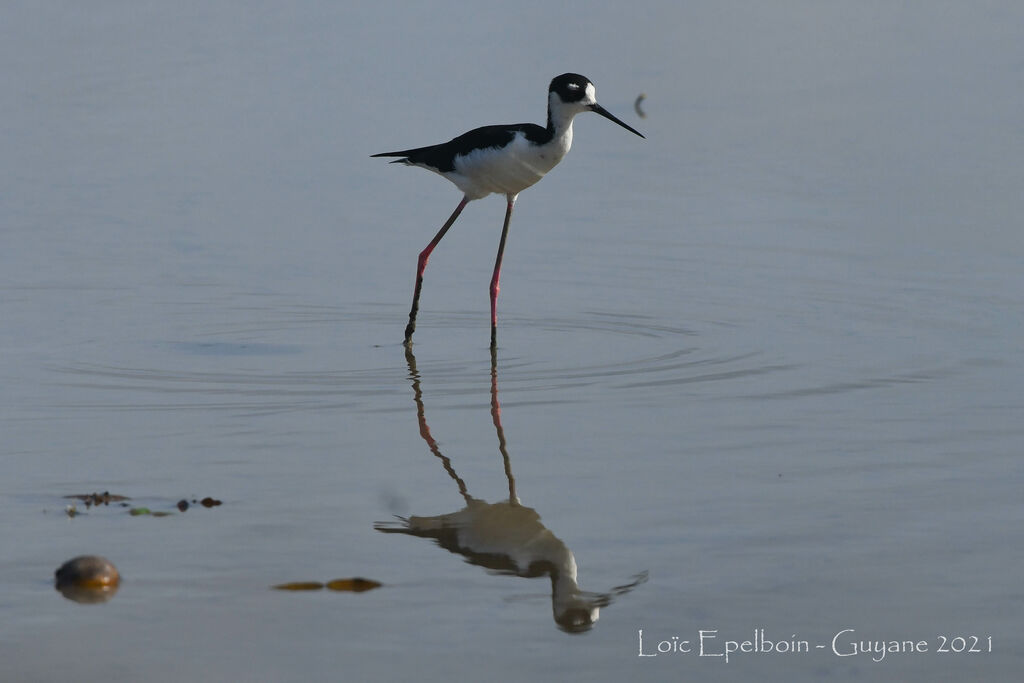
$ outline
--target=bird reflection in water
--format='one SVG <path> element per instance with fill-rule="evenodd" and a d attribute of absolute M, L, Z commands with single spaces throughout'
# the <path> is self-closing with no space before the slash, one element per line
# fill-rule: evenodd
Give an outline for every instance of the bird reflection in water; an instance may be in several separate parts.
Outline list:
<path fill-rule="evenodd" d="M 590 630 L 598 618 L 600 609 L 608 605 L 615 596 L 625 594 L 646 580 L 646 573 L 635 576 L 631 582 L 605 593 L 583 591 L 578 587 L 576 560 L 569 548 L 541 523 L 539 514 L 532 508 L 521 505 L 518 497 L 501 419 L 501 410 L 498 398 L 496 354 L 492 348 L 491 369 L 491 412 L 509 488 L 509 500 L 492 503 L 470 496 L 464 482 L 455 471 L 449 458 L 442 453 L 427 424 L 419 375 L 411 346 L 406 351 L 421 437 L 457 485 L 466 507 L 452 513 L 428 517 L 416 516 L 398 517 L 399 522 L 375 524 L 376 530 L 387 533 L 399 533 L 433 539 L 443 548 L 465 557 L 467 561 L 492 571 L 528 578 L 547 576 L 551 578 L 553 616 L 557 625 L 566 632 L 581 633 Z"/>

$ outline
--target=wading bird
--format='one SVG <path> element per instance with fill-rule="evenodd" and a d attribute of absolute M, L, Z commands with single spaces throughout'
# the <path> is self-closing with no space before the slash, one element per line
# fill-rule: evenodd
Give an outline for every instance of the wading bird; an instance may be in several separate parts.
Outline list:
<path fill-rule="evenodd" d="M 458 217 L 468 202 L 497 192 L 506 195 L 507 207 L 489 291 L 491 308 L 491 349 L 495 348 L 497 323 L 496 308 L 500 271 L 512 210 L 519 193 L 537 182 L 569 152 L 573 138 L 572 123 L 575 115 L 589 111 L 597 113 L 639 136 L 643 135 L 614 116 L 597 103 L 593 82 L 579 74 L 568 73 L 555 77 L 549 85 L 547 127 L 529 123 L 486 126 L 469 131 L 443 144 L 371 155 L 375 157 L 401 157 L 393 162 L 424 168 L 445 177 L 459 188 L 464 195 L 457 207 L 424 250 L 419 255 L 413 300 L 405 335 L 405 344 L 410 346 L 415 327 L 424 271 L 431 253 Z"/>

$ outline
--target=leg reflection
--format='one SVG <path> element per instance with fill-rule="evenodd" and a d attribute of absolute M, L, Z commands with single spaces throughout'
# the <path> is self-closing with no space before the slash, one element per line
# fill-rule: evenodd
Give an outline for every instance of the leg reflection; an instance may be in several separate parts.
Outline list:
<path fill-rule="evenodd" d="M 632 584 L 619 587 L 608 593 L 594 593 L 580 590 L 577 581 L 577 565 L 573 554 L 566 545 L 541 523 L 540 515 L 532 508 L 521 505 L 518 497 L 505 435 L 501 422 L 501 410 L 498 398 L 497 357 L 492 348 L 491 369 L 491 414 L 508 483 L 509 500 L 490 503 L 469 494 L 466 484 L 456 472 L 449 458 L 442 453 L 427 424 L 420 376 L 411 347 L 406 347 L 406 356 L 416 407 L 419 432 L 431 453 L 441 461 L 442 466 L 456 484 L 465 505 L 457 511 L 435 516 L 411 516 L 396 523 L 377 523 L 374 528 L 385 533 L 399 533 L 433 539 L 442 547 L 466 558 L 469 562 L 493 571 L 524 577 L 548 576 L 551 580 L 553 617 L 558 626 L 568 632 L 588 631 L 598 619 L 600 608 L 608 604 L 614 595 L 623 594 L 645 579 L 639 576 Z"/>

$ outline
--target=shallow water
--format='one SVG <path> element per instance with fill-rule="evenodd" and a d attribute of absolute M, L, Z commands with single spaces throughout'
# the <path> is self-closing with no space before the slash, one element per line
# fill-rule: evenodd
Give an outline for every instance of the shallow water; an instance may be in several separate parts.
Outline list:
<path fill-rule="evenodd" d="M 668 8 L 637 16 L 591 6 L 538 24 L 485 5 L 455 26 L 447 13 L 325 6 L 252 12 L 202 4 L 121 8 L 113 4 L 16 9 L 4 23 L 2 92 L 4 249 L 0 250 L 0 456 L 3 460 L 0 657 L 9 680 L 307 680 L 490 679 L 1003 680 L 1022 669 L 1022 389 L 1021 92 L 1020 10 L 1010 3 L 917 12 L 795 3 L 736 12 L 720 6 Z M 441 140 L 481 123 L 541 119 L 546 80 L 569 68 L 589 75 L 605 107 L 648 135 L 645 142 L 596 117 L 579 117 L 573 153 L 517 204 L 503 272 L 497 356 L 488 353 L 487 286 L 504 206 L 496 197 L 470 204 L 428 266 L 413 356 L 401 344 L 417 254 L 458 201 L 457 192 L 429 174 L 368 159 L 369 153 Z M 107 556 L 123 575 L 118 593 L 103 606 L 73 604 L 53 589 L 52 571 L 83 552 Z M 384 584 L 365 593 L 272 591 L 275 584 L 362 576 Z M 133 516 L 117 505 L 65 512 L 69 495 L 109 491 L 169 517 Z M 917 652 L 850 654 L 859 642 L 912 642 Z M 176 501 L 207 496 L 224 504 L 177 513 Z M 763 650 L 722 656 L 729 640 Z M 764 652 L 766 640 L 808 652 Z M 630 111 L 642 89 L 646 120 Z"/>

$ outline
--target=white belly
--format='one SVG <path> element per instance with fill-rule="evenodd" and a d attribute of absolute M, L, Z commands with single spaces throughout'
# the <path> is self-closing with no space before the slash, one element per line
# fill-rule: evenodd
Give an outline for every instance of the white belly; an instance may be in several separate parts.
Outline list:
<path fill-rule="evenodd" d="M 467 155 L 458 157 L 455 162 L 455 171 L 443 174 L 471 199 L 478 199 L 492 193 L 515 195 L 536 183 L 564 157 L 571 145 L 572 133 L 570 128 L 567 133 L 545 145 L 536 145 L 528 141 L 522 133 L 518 133 L 510 144 L 502 148 L 492 148 L 474 151 Z"/>

